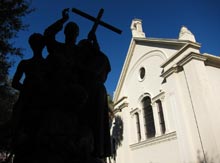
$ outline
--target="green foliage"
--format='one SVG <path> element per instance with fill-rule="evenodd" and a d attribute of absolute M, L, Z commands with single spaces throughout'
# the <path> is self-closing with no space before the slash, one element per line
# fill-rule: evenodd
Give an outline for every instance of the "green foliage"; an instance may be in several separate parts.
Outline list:
<path fill-rule="evenodd" d="M 23 17 L 32 12 L 34 10 L 29 8 L 30 4 L 31 3 L 25 0 L 0 0 L 0 51 L 0 82 L 4 82 L 6 79 L 8 72 L 8 70 L 12 64 L 12 63 L 9 59 L 9 55 L 13 55 L 22 56 L 21 49 L 22 48 L 16 47 L 15 47 L 11 40 L 12 39 L 17 37 L 17 33 L 21 30 L 25 30 L 27 27 L 27 25 L 23 24 L 22 17 Z"/>
<path fill-rule="evenodd" d="M 8 126 L 12 113 L 13 106 L 16 101 L 18 97 L 18 93 L 10 86 L 10 82 L 7 77 L 8 77 L 8 71 L 11 66 L 13 62 L 10 60 L 10 56 L 22 56 L 21 48 L 17 47 L 13 44 L 12 39 L 17 37 L 17 33 L 21 30 L 25 30 L 28 26 L 22 22 L 22 18 L 33 11 L 33 9 L 30 9 L 30 2 L 27 0 L 0 0 L 0 134 L 0 157 L 4 154 L 8 144 L 9 136 L 10 126 Z M 2 161 L 0 158 L 0 162 Z"/>
<path fill-rule="evenodd" d="M 124 128 L 123 121 L 121 117 L 122 116 L 115 116 L 115 120 L 112 133 L 113 139 L 114 137 L 115 144 L 114 144 L 116 149 L 118 149 L 118 147 L 122 145 L 123 137 L 123 132 Z"/>
<path fill-rule="evenodd" d="M 0 134 L 0 163 L 6 161 L 3 159 L 6 159 L 7 153 L 10 147 L 9 148 L 9 143 L 11 139 L 11 122 L 10 120 L 12 115 L 12 111 L 14 104 L 17 100 L 19 93 L 16 91 L 11 87 L 9 86 L 11 85 L 9 81 L 7 79 L 7 81 L 4 85 L 0 85 Z"/>
<path fill-rule="evenodd" d="M 16 91 L 11 87 L 10 88 L 10 83 L 8 82 L 3 85 L 0 85 L 0 124 L 7 122 L 11 117 L 11 115 L 14 103 L 15 103 L 18 97 L 18 94 L 20 94 Z"/>

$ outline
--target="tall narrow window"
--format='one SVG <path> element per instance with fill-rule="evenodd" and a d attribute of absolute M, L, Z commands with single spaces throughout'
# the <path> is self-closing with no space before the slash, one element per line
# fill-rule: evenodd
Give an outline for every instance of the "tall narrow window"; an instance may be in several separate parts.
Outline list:
<path fill-rule="evenodd" d="M 137 113 L 133 114 L 135 115 L 136 123 L 137 134 L 138 140 L 139 142 L 141 139 L 141 134 L 140 125 L 139 114 Z"/>
<path fill-rule="evenodd" d="M 164 118 L 163 111 L 163 109 L 162 105 L 161 100 L 158 100 L 156 101 L 158 109 L 158 113 L 160 125 L 161 133 L 164 134 L 166 130 Z"/>
<path fill-rule="evenodd" d="M 146 135 L 147 138 L 150 138 L 155 136 L 155 126 L 154 121 L 153 112 L 151 104 L 151 100 L 150 97 L 147 96 L 143 98 L 142 102 L 144 114 L 145 127 Z"/>

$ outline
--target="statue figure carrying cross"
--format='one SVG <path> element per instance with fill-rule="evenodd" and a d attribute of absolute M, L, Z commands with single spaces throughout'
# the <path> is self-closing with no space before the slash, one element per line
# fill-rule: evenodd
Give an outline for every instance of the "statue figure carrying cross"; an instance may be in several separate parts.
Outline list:
<path fill-rule="evenodd" d="M 82 118 L 88 128 L 91 129 L 92 137 L 94 143 L 93 146 L 92 156 L 103 159 L 111 156 L 111 147 L 109 117 L 109 111 L 107 97 L 107 92 L 104 84 L 107 79 L 108 74 L 111 70 L 110 62 L 105 54 L 100 50 L 98 42 L 95 33 L 98 26 L 99 25 L 103 26 L 121 35 L 121 30 L 118 29 L 100 20 L 102 16 L 105 9 L 100 9 L 100 10 L 96 18 L 89 15 L 75 8 L 71 11 L 82 16 L 94 22 L 93 26 L 88 35 L 88 38 L 80 41 L 78 45 L 80 50 L 81 55 L 84 56 L 81 63 L 84 63 L 84 67 L 86 72 L 81 74 L 87 74 L 81 76 L 83 85 L 87 92 L 89 97 L 85 107 L 82 113 Z"/>

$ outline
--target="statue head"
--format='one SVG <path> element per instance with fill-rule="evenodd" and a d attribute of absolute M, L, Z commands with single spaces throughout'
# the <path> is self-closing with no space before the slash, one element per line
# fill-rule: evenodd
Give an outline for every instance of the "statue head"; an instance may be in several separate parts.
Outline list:
<path fill-rule="evenodd" d="M 38 33 L 33 33 L 29 38 L 28 43 L 29 41 L 30 47 L 31 47 L 33 51 L 42 51 L 45 46 L 45 42 L 44 37 L 42 34 Z"/>
<path fill-rule="evenodd" d="M 74 22 L 69 22 L 65 27 L 64 32 L 66 39 L 66 41 L 70 41 L 75 43 L 76 39 L 79 34 L 79 29 L 78 25 Z"/>

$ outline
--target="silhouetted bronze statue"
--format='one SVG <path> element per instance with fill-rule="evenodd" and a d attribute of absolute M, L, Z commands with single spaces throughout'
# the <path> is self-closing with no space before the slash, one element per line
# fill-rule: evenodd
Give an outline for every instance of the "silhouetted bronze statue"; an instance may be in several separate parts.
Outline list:
<path fill-rule="evenodd" d="M 43 106 L 43 102 L 42 95 L 44 90 L 42 86 L 43 84 L 45 61 L 42 55 L 42 51 L 45 46 L 43 35 L 37 33 L 33 33 L 29 38 L 29 42 L 30 46 L 33 51 L 33 57 L 29 59 L 21 61 L 18 66 L 12 81 L 12 87 L 20 91 L 19 98 L 14 107 L 13 112 L 12 118 L 13 136 L 13 142 L 12 147 L 15 155 L 14 162 L 29 162 L 31 158 L 33 151 L 29 149 L 34 150 L 36 146 L 35 141 L 35 136 L 40 125 L 39 126 L 41 116 L 41 112 L 39 109 Z M 23 82 L 21 82 L 22 78 L 25 75 Z"/>
<path fill-rule="evenodd" d="M 33 58 L 23 61 L 19 64 L 12 83 L 13 87 L 20 90 L 20 96 L 18 101 L 15 106 L 13 119 L 16 130 L 16 138 L 14 142 L 15 163 L 24 163 L 28 162 L 41 163 L 63 163 L 71 162 L 84 163 L 100 163 L 107 157 L 111 156 L 111 150 L 109 126 L 109 112 L 106 88 L 104 84 L 111 69 L 110 63 L 107 56 L 101 51 L 95 33 L 99 24 L 118 33 L 122 32 L 114 27 L 105 23 L 100 20 L 104 10 L 101 9 L 96 19 L 76 9 L 72 11 L 92 20 L 94 24 L 86 39 L 81 40 L 77 45 L 76 41 L 79 34 L 79 28 L 77 24 L 73 22 L 68 22 L 64 28 L 65 42 L 61 43 L 56 40 L 56 35 L 63 27 L 69 18 L 69 9 L 63 9 L 61 18 L 44 30 L 44 36 L 38 34 L 34 34 L 30 37 L 29 42 L 34 54 Z M 45 60 L 42 56 L 42 50 L 46 44 L 48 55 Z M 23 74 L 27 75 L 22 85 L 20 81 Z"/>

